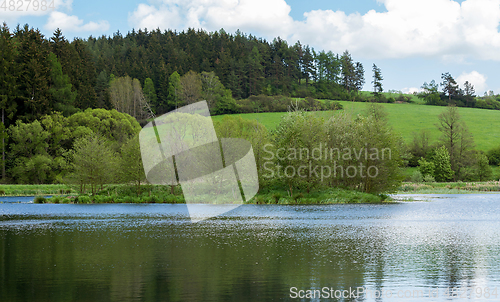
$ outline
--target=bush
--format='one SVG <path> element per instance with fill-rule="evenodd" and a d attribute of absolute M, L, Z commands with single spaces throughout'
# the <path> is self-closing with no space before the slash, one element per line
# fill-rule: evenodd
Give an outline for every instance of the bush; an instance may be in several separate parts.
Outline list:
<path fill-rule="evenodd" d="M 279 201 L 282 196 L 280 193 L 274 193 L 272 196 L 272 197 L 274 200 L 277 205 Z"/>
<path fill-rule="evenodd" d="M 423 181 L 427 183 L 431 183 L 435 182 L 435 180 L 433 176 L 429 174 L 428 174 L 424 176 Z"/>
<path fill-rule="evenodd" d="M 420 171 L 416 171 L 411 175 L 411 179 L 410 177 L 411 182 L 415 183 L 419 183 L 423 182 L 424 178 L 421 172 Z"/>
<path fill-rule="evenodd" d="M 82 196 L 78 196 L 75 200 L 75 202 L 80 203 L 91 203 L 91 200 L 89 196 L 83 195 Z"/>
<path fill-rule="evenodd" d="M 53 196 L 46 201 L 52 203 L 56 204 L 59 204 L 62 200 L 63 198 L 59 196 Z"/>
<path fill-rule="evenodd" d="M 490 165 L 498 166 L 500 163 L 500 146 L 489 150 L 486 154 Z"/>
<path fill-rule="evenodd" d="M 33 202 L 39 204 L 46 203 L 46 198 L 42 196 L 37 196 L 35 197 Z"/>

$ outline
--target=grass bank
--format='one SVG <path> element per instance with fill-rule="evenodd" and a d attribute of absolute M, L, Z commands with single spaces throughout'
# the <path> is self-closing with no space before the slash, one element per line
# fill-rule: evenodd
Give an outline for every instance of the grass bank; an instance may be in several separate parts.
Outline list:
<path fill-rule="evenodd" d="M 76 194 L 76 191 L 69 187 L 65 185 L 61 184 L 46 184 L 42 185 L 22 184 L 13 184 L 11 185 L 0 185 L 0 196 L 38 196 L 64 194 Z"/>
<path fill-rule="evenodd" d="M 135 187 L 126 185 L 109 185 L 106 189 L 93 196 L 89 195 L 55 195 L 49 198 L 41 196 L 37 196 L 34 201 L 36 203 L 82 203 L 86 204 L 97 203 L 185 203 L 180 186 L 175 187 L 174 194 L 171 194 L 170 187 L 151 185 L 147 185 L 142 188 L 142 192 L 138 195 Z M 320 190 L 311 191 L 310 193 L 298 193 L 291 197 L 287 191 L 278 188 L 273 190 L 264 190 L 245 203 L 250 204 L 337 204 L 360 203 L 382 203 L 391 202 L 390 198 L 386 195 L 377 195 L 348 190 L 337 188 L 331 188 Z"/>
<path fill-rule="evenodd" d="M 397 193 L 400 194 L 455 194 L 476 193 L 495 192 L 500 192 L 500 181 L 489 181 L 487 182 L 463 182 L 433 183 L 403 183 L 399 189 Z"/>

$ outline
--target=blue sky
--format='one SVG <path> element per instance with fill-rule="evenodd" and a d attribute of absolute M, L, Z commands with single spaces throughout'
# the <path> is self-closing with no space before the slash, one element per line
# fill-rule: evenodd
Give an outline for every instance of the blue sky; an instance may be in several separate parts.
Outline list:
<path fill-rule="evenodd" d="M 20 12 L 11 12 L 7 9 L 0 8 L 0 20 L 6 21 L 9 27 L 14 28 L 18 23 L 40 28 L 45 35 L 51 36 L 55 28 L 60 27 L 67 38 L 110 35 L 118 30 L 123 33 L 140 28 L 175 29 L 179 31 L 192 27 L 213 31 L 223 28 L 228 32 L 235 32 L 238 28 L 243 32 L 271 40 L 278 35 L 293 44 L 298 40 L 319 50 L 330 50 L 338 54 L 348 49 L 355 60 L 364 63 L 366 83 L 363 90 L 371 90 L 372 73 L 371 69 L 373 62 L 382 69 L 384 90 L 400 90 L 407 92 L 418 90 L 423 83 L 432 81 L 441 82 L 441 73 L 450 72 L 461 85 L 467 80 L 475 86 L 477 94 L 481 95 L 488 89 L 500 94 L 500 74 L 498 70 L 500 58 L 500 0 L 368 0 L 346 1 L 318 0 L 155 0 L 134 1 L 54 0 L 55 9 L 35 12 L 32 7 L 28 9 L 26 0 Z"/>

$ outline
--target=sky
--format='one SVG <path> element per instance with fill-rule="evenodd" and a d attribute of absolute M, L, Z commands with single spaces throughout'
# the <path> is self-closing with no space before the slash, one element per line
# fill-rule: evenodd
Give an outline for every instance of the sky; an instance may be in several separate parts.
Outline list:
<path fill-rule="evenodd" d="M 45 2 L 50 8 L 34 10 L 33 1 L 25 0 L 15 1 L 15 7 L 9 6 L 13 1 L 0 0 L 0 20 L 5 22 L 11 28 L 28 23 L 32 27 L 38 28 L 49 38 L 56 28 L 60 28 L 66 38 L 112 35 L 118 31 L 125 34 L 133 29 L 173 29 L 180 31 L 191 28 L 215 31 L 224 28 L 226 32 L 233 33 L 237 30 L 271 41 L 279 36 L 290 44 L 300 41 L 303 45 L 308 44 L 316 50 L 323 50 L 341 54 L 348 49 L 354 60 L 364 64 L 366 83 L 363 90 L 372 90 L 372 65 L 376 64 L 382 71 L 384 91 L 393 90 L 408 92 L 418 91 L 424 83 L 433 80 L 440 84 L 442 73 L 449 72 L 462 87 L 466 80 L 473 84 L 478 95 L 490 90 L 500 94 L 500 31 L 500 0 L 467 0 L 463 1 L 441 0 L 307 0 L 124 0 L 120 1 L 72 0 L 50 0 Z"/>

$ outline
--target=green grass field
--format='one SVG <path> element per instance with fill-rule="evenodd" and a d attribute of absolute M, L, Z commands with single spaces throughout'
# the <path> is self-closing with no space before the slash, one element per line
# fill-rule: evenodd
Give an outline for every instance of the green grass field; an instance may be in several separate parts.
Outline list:
<path fill-rule="evenodd" d="M 382 104 L 387 110 L 390 125 L 409 143 L 412 139 L 412 133 L 424 130 L 430 130 L 431 138 L 434 142 L 439 138 L 440 134 L 436 126 L 438 122 L 438 116 L 442 111 L 446 109 L 445 107 L 416 104 Z M 469 108 L 458 108 L 463 121 L 465 121 L 474 138 L 478 150 L 486 151 L 492 148 L 500 145 L 500 111 L 492 110 Z M 283 113 L 252 113 L 238 115 L 246 119 L 256 119 L 270 130 L 274 129 L 278 124 Z M 340 101 L 343 106 L 345 111 L 355 114 L 361 113 L 367 107 L 368 103 Z M 323 112 L 315 112 L 326 118 L 337 112 L 328 111 Z M 219 120 L 223 116 L 215 116 L 213 120 Z"/>

